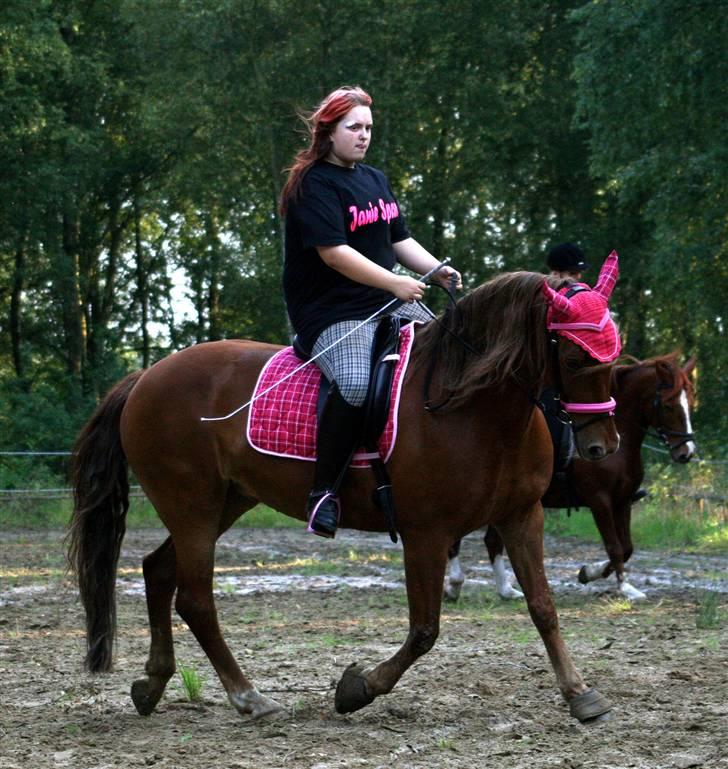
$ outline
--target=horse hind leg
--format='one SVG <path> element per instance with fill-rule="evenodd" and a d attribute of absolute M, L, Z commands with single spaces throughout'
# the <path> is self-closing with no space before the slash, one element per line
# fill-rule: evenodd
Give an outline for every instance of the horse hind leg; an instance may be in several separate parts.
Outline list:
<path fill-rule="evenodd" d="M 597 691 L 587 687 L 574 665 L 561 636 L 557 614 L 549 589 L 545 574 L 543 555 L 543 509 L 539 501 L 531 510 L 520 516 L 510 516 L 497 526 L 503 539 L 517 577 L 525 595 L 530 615 L 541 637 L 552 664 L 560 691 L 569 704 L 571 715 L 583 722 L 599 718 L 611 710 L 611 704 Z"/>
<path fill-rule="evenodd" d="M 503 600 L 512 600 L 524 598 L 524 594 L 512 585 L 511 581 L 512 577 L 505 565 L 505 560 L 503 555 L 504 549 L 504 544 L 502 539 L 496 528 L 492 526 L 488 526 L 484 539 L 485 544 L 493 570 L 496 586 L 497 593 Z"/>
<path fill-rule="evenodd" d="M 149 655 L 145 668 L 147 677 L 134 681 L 131 692 L 132 701 L 140 715 L 148 715 L 152 712 L 162 696 L 169 680 L 175 672 L 175 663 L 171 619 L 171 603 L 176 587 L 176 565 L 175 550 L 171 537 L 168 537 L 162 545 L 143 559 L 143 570 L 151 639 Z"/>
<path fill-rule="evenodd" d="M 175 606 L 178 613 L 187 624 L 215 669 L 232 705 L 242 714 L 255 719 L 275 713 L 282 709 L 281 705 L 260 693 L 244 675 L 222 636 L 213 596 L 214 559 L 215 543 L 223 529 L 213 529 L 207 522 L 204 513 L 200 512 L 197 519 L 198 526 L 189 526 L 177 536 L 173 533 L 177 558 L 177 594 Z"/>
<path fill-rule="evenodd" d="M 459 560 L 459 554 L 462 540 L 458 539 L 448 550 L 448 564 L 444 583 L 443 596 L 444 600 L 451 602 L 456 602 L 459 598 L 461 590 L 465 580 L 465 576 Z"/>
<path fill-rule="evenodd" d="M 431 649 L 438 637 L 443 583 L 447 560 L 447 548 L 433 549 L 432 543 L 444 539 L 433 531 L 430 536 L 426 534 L 411 538 L 403 536 L 405 572 L 410 615 L 410 626 L 407 638 L 398 651 L 390 658 L 373 667 L 365 669 L 353 662 L 345 671 L 337 687 L 335 697 L 335 707 L 338 713 L 353 712 L 369 704 L 378 696 L 390 692 L 407 669 L 421 656 Z"/>

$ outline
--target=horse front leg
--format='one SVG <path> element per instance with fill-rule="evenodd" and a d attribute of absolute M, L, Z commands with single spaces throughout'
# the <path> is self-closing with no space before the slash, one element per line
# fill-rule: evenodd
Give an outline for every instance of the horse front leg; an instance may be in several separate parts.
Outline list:
<path fill-rule="evenodd" d="M 613 572 L 616 578 L 619 592 L 631 601 L 645 600 L 646 596 L 643 592 L 631 585 L 625 578 L 625 563 L 631 555 L 633 550 L 630 532 L 631 504 L 629 499 L 624 500 L 616 499 L 614 494 L 605 493 L 592 501 L 592 513 L 603 542 L 609 560 L 582 566 L 578 576 L 579 581 L 583 584 L 609 577 Z"/>
<path fill-rule="evenodd" d="M 639 601 L 647 599 L 647 595 L 626 580 L 624 564 L 628 561 L 633 552 L 633 544 L 631 538 L 631 500 L 627 500 L 621 504 L 614 506 L 614 523 L 621 546 L 622 558 L 621 570 L 617 571 L 617 576 L 619 591 L 631 601 Z"/>
<path fill-rule="evenodd" d="M 601 579 L 606 579 L 614 572 L 619 583 L 623 578 L 624 568 L 624 560 L 621 542 L 616 529 L 611 491 L 604 491 L 589 501 L 594 521 L 600 534 L 606 552 L 609 560 L 582 565 L 578 575 L 579 582 L 584 584 Z"/>
<path fill-rule="evenodd" d="M 524 592 L 530 615 L 541 637 L 556 675 L 558 687 L 569 704 L 571 715 L 582 721 L 592 720 L 608 712 L 612 706 L 600 693 L 587 687 L 572 661 L 560 633 L 558 618 L 545 574 L 543 552 L 543 509 L 539 501 L 533 508 L 520 516 L 514 515 L 501 522 L 497 527 L 503 539 L 518 580 Z"/>
<path fill-rule="evenodd" d="M 365 669 L 353 662 L 344 672 L 336 690 L 335 707 L 338 713 L 353 712 L 369 704 L 378 696 L 390 692 L 408 668 L 421 656 L 431 649 L 438 637 L 442 596 L 442 589 L 447 560 L 447 546 L 441 546 L 433 550 L 433 542 L 443 539 L 434 532 L 423 532 L 403 538 L 405 575 L 409 609 L 409 633 L 404 643 L 392 657 L 375 666 Z"/>
<path fill-rule="evenodd" d="M 275 713 L 282 709 L 278 703 L 260 693 L 244 675 L 222 636 L 213 596 L 214 552 L 218 531 L 204 526 L 190 527 L 179 533 L 172 532 L 177 556 L 177 577 L 178 587 L 175 605 L 178 613 L 187 624 L 215 669 L 231 703 L 241 715 L 249 716 L 255 719 Z"/>

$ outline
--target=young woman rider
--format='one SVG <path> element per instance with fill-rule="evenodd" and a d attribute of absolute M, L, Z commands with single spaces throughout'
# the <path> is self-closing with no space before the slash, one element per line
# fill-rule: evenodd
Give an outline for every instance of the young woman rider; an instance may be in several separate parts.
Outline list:
<path fill-rule="evenodd" d="M 329 94 L 306 120 L 310 133 L 310 144 L 296 155 L 281 196 L 280 209 L 285 219 L 284 293 L 290 320 L 302 346 L 315 355 L 325 350 L 395 297 L 404 302 L 391 313 L 412 320 L 429 320 L 429 315 L 415 302 L 423 297 L 425 285 L 414 277 L 392 271 L 397 263 L 422 276 L 438 265 L 438 261 L 409 234 L 398 202 L 384 173 L 363 163 L 372 135 L 371 97 L 359 87 L 342 87 Z M 321 536 L 334 537 L 341 512 L 335 490 L 359 438 L 371 366 L 371 350 L 378 319 L 368 322 L 315 360 L 332 385 L 318 428 L 314 485 L 307 502 L 308 530 Z M 446 265 L 432 279 L 446 285 L 454 273 L 460 287 L 460 275 Z"/>

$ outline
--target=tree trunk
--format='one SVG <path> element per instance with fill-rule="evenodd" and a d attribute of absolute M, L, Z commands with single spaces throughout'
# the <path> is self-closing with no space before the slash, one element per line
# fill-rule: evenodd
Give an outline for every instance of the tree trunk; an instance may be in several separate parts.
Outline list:
<path fill-rule="evenodd" d="M 141 213 L 137 196 L 134 197 L 134 220 L 137 288 L 137 294 L 141 312 L 142 362 L 142 367 L 146 369 L 150 364 L 150 339 L 148 327 L 149 317 L 148 268 L 145 252 L 142 241 L 141 230 Z"/>
<path fill-rule="evenodd" d="M 21 306 L 21 299 L 24 286 L 24 277 L 26 257 L 26 239 L 24 235 L 19 240 L 15 255 L 14 267 L 12 280 L 9 323 L 11 339 L 12 359 L 16 376 L 20 380 L 24 379 L 25 371 L 24 361 L 22 353 Z"/>

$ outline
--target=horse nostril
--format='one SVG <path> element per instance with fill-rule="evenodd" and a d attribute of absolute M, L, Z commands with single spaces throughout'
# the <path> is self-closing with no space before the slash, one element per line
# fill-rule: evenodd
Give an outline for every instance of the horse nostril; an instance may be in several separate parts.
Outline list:
<path fill-rule="evenodd" d="M 588 449 L 589 458 L 593 460 L 598 460 L 603 458 L 606 453 L 604 447 L 599 444 L 592 444 Z"/>

